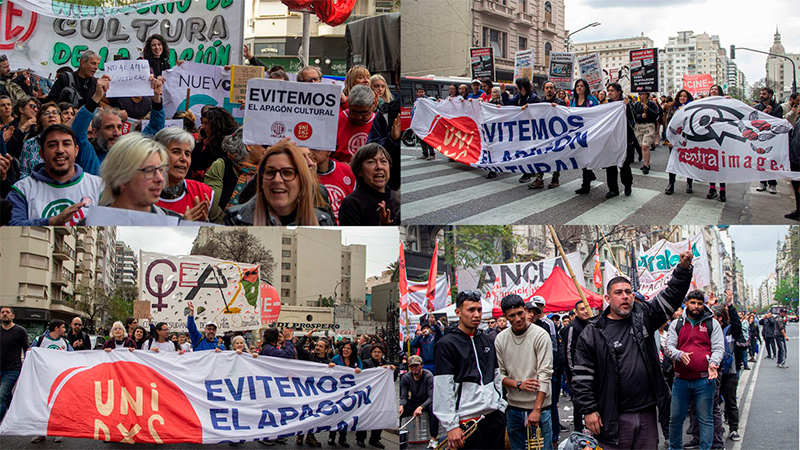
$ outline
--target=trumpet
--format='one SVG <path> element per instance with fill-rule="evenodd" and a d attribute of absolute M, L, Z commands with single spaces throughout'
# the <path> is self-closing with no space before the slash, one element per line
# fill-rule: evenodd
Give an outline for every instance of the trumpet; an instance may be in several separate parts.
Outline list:
<path fill-rule="evenodd" d="M 541 429 L 538 425 L 536 428 L 535 437 L 533 434 L 533 430 L 531 426 L 527 426 L 527 433 L 526 450 L 543 450 L 544 446 L 544 440 L 541 433 Z"/>
<path fill-rule="evenodd" d="M 477 429 L 478 423 L 485 417 L 483 415 L 476 419 L 471 419 L 464 422 L 460 424 L 460 428 L 461 428 L 463 432 L 463 436 L 464 440 L 470 437 Z M 444 439 L 440 441 L 435 448 L 435 450 L 446 450 L 448 447 L 448 440 L 446 436 Z"/>

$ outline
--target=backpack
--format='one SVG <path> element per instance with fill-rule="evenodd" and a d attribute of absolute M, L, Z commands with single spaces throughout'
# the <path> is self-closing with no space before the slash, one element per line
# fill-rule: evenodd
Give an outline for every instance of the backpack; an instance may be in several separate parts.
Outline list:
<path fill-rule="evenodd" d="M 685 322 L 685 316 L 682 315 L 678 320 L 676 327 L 676 336 L 679 336 L 680 331 Z M 713 323 L 712 326 L 706 326 L 709 338 L 709 341 L 711 341 L 712 334 L 713 330 Z M 711 317 L 700 323 L 704 323 L 707 322 L 711 320 L 715 320 Z"/>
<path fill-rule="evenodd" d="M 63 87 L 58 97 L 58 102 L 65 102 L 69 103 L 76 109 L 80 108 L 80 103 L 82 99 L 78 92 L 74 74 L 73 72 L 66 72 L 67 77 L 68 81 L 68 86 Z"/>
<path fill-rule="evenodd" d="M 724 353 L 723 358 L 720 364 L 719 370 L 721 374 L 725 374 L 729 372 L 731 368 L 734 361 L 734 357 L 732 353 L 728 347 L 728 341 L 726 337 L 731 325 L 730 324 L 723 329 Z"/>

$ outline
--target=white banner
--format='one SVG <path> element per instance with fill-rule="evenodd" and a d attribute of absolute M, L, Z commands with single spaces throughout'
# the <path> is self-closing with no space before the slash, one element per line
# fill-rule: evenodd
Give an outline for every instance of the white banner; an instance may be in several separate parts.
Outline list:
<path fill-rule="evenodd" d="M 164 72 L 165 83 L 163 95 L 164 107 L 167 117 L 172 117 L 176 111 L 185 111 L 187 90 L 190 89 L 189 108 L 196 115 L 196 125 L 201 126 L 201 112 L 203 107 L 207 105 L 222 107 L 230 112 L 239 123 L 243 123 L 244 111 L 238 103 L 234 104 L 229 101 L 231 87 L 229 71 L 225 71 L 223 67 L 193 63 L 185 63 L 172 69 Z"/>
<path fill-rule="evenodd" d="M 106 63 L 105 68 L 106 75 L 110 77 L 109 88 L 106 94 L 106 98 L 135 97 L 151 97 L 154 93 L 150 81 L 150 70 L 149 63 L 145 60 L 123 60 L 119 61 L 110 61 Z"/>
<path fill-rule="evenodd" d="M 598 52 L 585 55 L 577 56 L 577 62 L 580 70 L 581 78 L 585 79 L 588 83 L 592 92 L 605 89 L 604 74 Z"/>
<path fill-rule="evenodd" d="M 426 314 L 428 311 L 428 300 L 426 296 L 427 285 L 427 281 L 419 282 L 407 281 L 410 312 L 410 314 Z M 444 274 L 437 277 L 436 282 L 434 302 L 434 311 L 446 307 L 452 303 L 450 285 L 447 275 Z M 413 305 L 415 304 L 420 308 L 418 313 Z"/>
<path fill-rule="evenodd" d="M 146 38 L 154 34 L 164 35 L 170 49 L 169 60 L 173 68 L 178 60 L 201 62 L 221 66 L 240 63 L 243 40 L 242 24 L 245 2 L 230 0 L 209 0 L 205 1 L 181 0 L 166 4 L 162 2 L 145 2 L 143 6 L 97 7 L 76 5 L 62 1 L 27 0 L 23 1 L 4 1 L 0 7 L 0 15 L 3 19 L 4 29 L 0 36 L 0 53 L 7 53 L 12 68 L 32 68 L 53 78 L 58 67 L 67 66 L 77 70 L 81 52 L 89 48 L 101 56 L 100 71 L 104 69 L 104 62 L 113 61 L 116 55 L 132 60 L 139 58 Z M 66 18 L 93 17 L 76 22 Z M 45 17 L 40 13 L 61 18 Z M 26 7 L 37 7 L 33 11 Z"/>
<path fill-rule="evenodd" d="M 174 256 L 156 253 L 142 252 L 139 273 L 139 298 L 150 302 L 154 322 L 167 322 L 173 331 L 187 331 L 188 302 L 192 301 L 195 308 L 194 318 L 199 329 L 207 322 L 212 321 L 216 323 L 219 336 L 226 331 L 259 329 L 262 324 L 262 313 L 266 313 L 259 290 L 259 265 L 220 260 L 204 256 Z"/>
<path fill-rule="evenodd" d="M 649 299 L 665 288 L 672 275 L 673 270 L 680 262 L 680 253 L 689 249 L 690 241 L 693 257 L 693 267 L 692 289 L 699 289 L 711 285 L 710 267 L 703 234 L 700 233 L 688 240 L 684 240 L 676 243 L 660 240 L 652 247 L 638 255 L 637 264 L 637 270 L 640 280 L 641 292 Z"/>
<path fill-rule="evenodd" d="M 145 351 L 98 351 L 68 352 L 39 348 L 34 348 L 27 352 L 12 404 L 0 428 L 0 435 L 28 436 L 46 435 L 130 443 L 219 443 L 255 441 L 332 430 L 363 430 L 396 427 L 396 399 L 391 371 L 382 368 L 370 369 L 355 375 L 353 369 L 339 366 L 332 368 L 316 363 L 226 352 L 156 353 Z"/>
<path fill-rule="evenodd" d="M 247 81 L 246 102 L 243 140 L 245 144 L 264 145 L 275 144 L 287 136 L 302 146 L 320 150 L 335 151 L 341 90 L 338 86 L 330 84 L 292 82 L 254 78 Z"/>
<path fill-rule="evenodd" d="M 477 168 L 506 173 L 541 173 L 582 168 L 597 169 L 615 165 L 620 167 L 625 157 L 626 133 L 624 105 L 618 101 L 590 108 L 553 107 L 549 104 L 530 104 L 525 110 L 512 106 L 503 107 L 479 102 L 434 101 L 427 99 L 417 100 L 411 127 L 418 136 L 444 155 Z"/>
<path fill-rule="evenodd" d="M 457 268 L 458 291 L 470 290 L 493 291 L 493 298 L 501 298 L 508 294 L 517 294 L 527 301 L 536 289 L 541 286 L 552 271 L 554 267 L 558 266 L 568 272 L 561 257 L 559 257 L 537 261 L 500 264 L 487 264 L 477 269 Z M 579 252 L 574 252 L 566 255 L 568 260 L 581 285 L 585 285 L 585 281 L 583 276 L 582 259 Z M 499 286 L 495 286 L 499 278 Z"/>
<path fill-rule="evenodd" d="M 790 173 L 789 154 L 789 133 L 791 126 L 787 120 L 772 117 L 737 100 L 720 97 L 708 97 L 690 103 L 675 114 L 668 128 L 668 139 L 674 146 L 667 167 L 667 172 L 706 182 L 722 182 L 729 183 L 763 181 L 778 178 L 792 178 L 794 174 Z"/>

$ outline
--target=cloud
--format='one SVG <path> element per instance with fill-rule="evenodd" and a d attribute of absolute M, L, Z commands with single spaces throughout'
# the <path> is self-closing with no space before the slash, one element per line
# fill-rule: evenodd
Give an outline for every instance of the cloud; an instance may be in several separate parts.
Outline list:
<path fill-rule="evenodd" d="M 586 7 L 601 9 L 610 8 L 627 8 L 632 7 L 644 9 L 660 8 L 665 7 L 672 7 L 679 6 L 683 4 L 696 4 L 696 2 L 692 0 L 663 0 L 656 2 L 643 2 L 640 0 L 618 0 L 614 1 L 602 0 L 584 0 L 579 4 Z"/>
<path fill-rule="evenodd" d="M 137 255 L 140 250 L 145 251 L 162 253 L 174 255 L 186 255 L 190 253 L 193 242 L 198 232 L 198 227 L 117 227 L 117 239 L 123 241 L 132 248 Z"/>

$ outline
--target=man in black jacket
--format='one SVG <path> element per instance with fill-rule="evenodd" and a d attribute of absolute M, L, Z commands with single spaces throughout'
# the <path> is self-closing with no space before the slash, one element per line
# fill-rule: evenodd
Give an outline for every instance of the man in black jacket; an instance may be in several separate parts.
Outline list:
<path fill-rule="evenodd" d="M 433 390 L 433 374 L 429 371 L 423 368 L 421 356 L 413 355 L 408 360 L 409 371 L 401 377 L 399 389 L 400 393 L 400 400 L 399 413 L 401 418 L 412 416 L 416 417 L 421 416 L 424 412 L 428 412 L 429 428 L 430 434 L 432 437 L 428 444 L 428 448 L 434 448 L 438 443 L 437 438 L 439 430 L 439 421 L 432 412 Z"/>
<path fill-rule="evenodd" d="M 67 340 L 74 350 L 91 350 L 92 348 L 90 337 L 82 328 L 82 322 L 81 318 L 76 316 L 72 321 L 70 330 L 67 335 Z"/>
<path fill-rule="evenodd" d="M 79 68 L 76 72 L 65 72 L 59 75 L 56 80 L 45 101 L 46 102 L 58 102 L 65 101 L 69 102 L 74 106 L 76 110 L 85 104 L 91 99 L 95 92 L 98 80 L 94 76 L 98 69 L 100 61 L 100 56 L 95 52 L 91 50 L 86 50 L 81 54 Z M 68 88 L 74 92 L 61 94 Z"/>
<path fill-rule="evenodd" d="M 572 380 L 575 354 L 578 340 L 580 335 L 586 326 L 590 317 L 589 310 L 583 300 L 579 300 L 575 305 L 575 309 L 576 313 L 575 318 L 566 328 L 565 348 L 566 358 L 566 366 L 565 371 L 568 384 L 572 387 Z M 577 413 L 579 411 L 577 402 L 573 395 L 573 407 L 576 413 L 574 415 L 574 431 L 578 432 L 582 432 L 583 428 L 582 416 Z"/>
<path fill-rule="evenodd" d="M 609 102 L 624 101 L 626 110 L 626 123 L 627 135 L 626 156 L 621 168 L 614 166 L 606 167 L 606 179 L 609 189 L 606 198 L 612 198 L 619 195 L 619 187 L 617 181 L 617 177 L 618 173 L 624 187 L 624 192 L 626 196 L 631 195 L 633 178 L 630 165 L 633 161 L 636 136 L 634 128 L 634 118 L 632 108 L 627 99 L 623 97 L 622 88 L 619 83 L 611 83 L 608 87 Z"/>
<path fill-rule="evenodd" d="M 608 282 L 606 300 L 610 306 L 600 315 L 590 320 L 580 336 L 574 359 L 572 380 L 575 400 L 580 409 L 575 413 L 582 415 L 587 428 L 595 435 L 605 450 L 622 449 L 656 448 L 658 444 L 658 423 L 656 417 L 656 405 L 669 400 L 669 389 L 662 375 L 654 335 L 655 331 L 669 319 L 682 302 L 690 286 L 692 275 L 692 253 L 688 250 L 680 253 L 680 265 L 676 267 L 666 288 L 650 301 L 635 303 L 630 283 L 625 277 L 616 277 Z"/>

